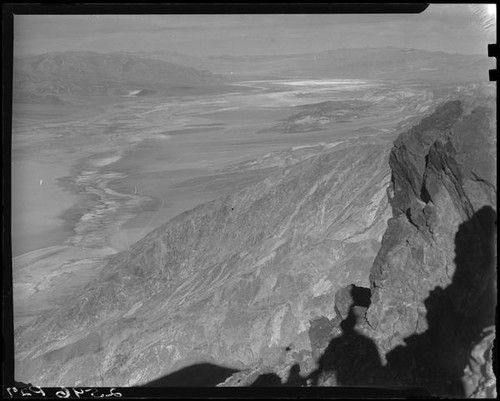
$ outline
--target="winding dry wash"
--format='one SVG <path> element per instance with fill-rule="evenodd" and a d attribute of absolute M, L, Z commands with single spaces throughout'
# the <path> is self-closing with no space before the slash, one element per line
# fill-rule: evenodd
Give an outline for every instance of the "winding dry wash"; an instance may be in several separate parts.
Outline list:
<path fill-rule="evenodd" d="M 12 154 L 12 232 L 16 381 L 41 386 L 336 386 L 421 387 L 440 396 L 490 396 L 497 391 L 491 367 L 491 350 L 494 331 L 496 200 L 496 88 L 486 80 L 489 61 L 485 56 L 391 46 L 361 47 L 283 54 L 226 54 L 214 45 L 212 55 L 200 56 L 163 50 L 115 49 L 109 52 L 91 48 L 15 55 Z M 217 23 L 204 40 L 218 32 Z"/>

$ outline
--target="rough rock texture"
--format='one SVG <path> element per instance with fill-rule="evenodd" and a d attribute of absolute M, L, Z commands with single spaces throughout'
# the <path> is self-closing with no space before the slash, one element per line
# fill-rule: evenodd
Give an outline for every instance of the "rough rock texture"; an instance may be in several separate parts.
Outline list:
<path fill-rule="evenodd" d="M 463 379 L 464 385 L 464 393 L 471 398 L 496 398 L 496 380 L 492 364 L 492 348 L 495 335 L 494 327 L 489 327 L 483 331 L 480 339 L 473 344 L 470 352 L 468 365 L 465 369 L 465 374 Z"/>
<path fill-rule="evenodd" d="M 315 319 L 310 322 L 310 327 L 308 333 L 312 351 L 312 356 L 315 360 L 319 359 L 331 340 L 336 334 L 340 334 L 339 326 L 342 320 L 337 315 L 334 319 L 329 319 L 324 316 Z"/>
<path fill-rule="evenodd" d="M 364 314 L 370 303 L 370 289 L 352 284 L 338 290 L 335 295 L 335 300 L 334 309 L 337 315 L 330 320 L 323 315 L 310 321 L 310 327 L 308 332 L 312 351 L 312 356 L 315 361 L 319 359 L 324 353 L 332 339 L 342 334 L 341 323 L 347 319 L 351 313 L 360 313 Z"/>
<path fill-rule="evenodd" d="M 450 101 L 441 105 L 396 140 L 390 156 L 392 179 L 388 192 L 393 212 L 371 271 L 371 304 L 362 306 L 352 290 L 358 288 L 352 285 L 339 289 L 335 296 L 336 317 L 332 319 L 322 316 L 311 321 L 309 335 L 316 368 L 311 372 L 301 370 L 302 385 L 315 386 L 347 386 L 422 387 L 434 395 L 482 398 L 496 396 L 496 380 L 492 367 L 492 350 L 495 333 L 496 273 L 496 198 L 495 117 L 490 99 L 475 99 L 467 97 L 457 101 Z M 224 385 L 246 385 L 250 382 L 282 384 L 271 372 L 257 377 L 254 369 L 253 376 L 239 371 L 239 381 L 227 379 Z M 294 365 L 292 360 L 281 365 L 281 369 Z"/>
<path fill-rule="evenodd" d="M 374 340 L 385 363 L 386 380 L 402 385 L 422 385 L 440 395 L 468 396 L 491 387 L 491 363 L 476 356 L 491 353 L 491 338 L 484 338 L 483 329 L 494 325 L 496 292 L 495 249 L 496 222 L 495 115 L 492 107 L 485 101 L 466 100 L 448 102 L 438 107 L 435 112 L 398 138 L 391 153 L 390 162 L 392 177 L 389 193 L 393 214 L 371 271 L 372 303 L 366 315 L 367 323 L 362 331 Z M 468 385 L 464 387 L 464 370 L 468 366 Z"/>
<path fill-rule="evenodd" d="M 352 306 L 349 310 L 348 316 L 340 324 L 340 330 L 333 335 L 322 355 L 318 360 L 318 367 L 309 377 L 312 381 L 312 385 L 317 386 L 373 386 L 381 383 L 383 371 L 381 368 L 381 359 L 377 348 L 374 342 L 369 338 L 360 333 L 359 327 L 365 317 L 367 308 L 360 306 Z"/>
<path fill-rule="evenodd" d="M 390 177 L 388 166 L 388 149 L 385 145 L 368 144 L 351 146 L 339 146 L 278 170 L 267 178 L 237 193 L 197 207 L 178 216 L 111 260 L 102 273 L 87 289 L 61 308 L 42 316 L 29 327 L 21 327 L 15 332 L 18 379 L 42 385 L 98 385 L 113 386 L 143 384 L 187 366 L 204 362 L 240 369 L 255 366 L 283 366 L 282 373 L 291 368 L 287 361 L 297 360 L 304 372 L 312 370 L 308 332 L 310 321 L 320 316 L 330 319 L 336 315 L 333 306 L 336 290 L 352 283 L 367 287 L 369 270 L 376 254 L 390 213 L 386 192 Z"/>
<path fill-rule="evenodd" d="M 350 310 L 352 306 L 359 306 L 368 307 L 370 304 L 371 290 L 368 288 L 359 287 L 353 284 L 350 285 L 339 290 L 335 295 L 335 309 L 338 316 L 341 320 L 345 320 L 348 316 Z"/>

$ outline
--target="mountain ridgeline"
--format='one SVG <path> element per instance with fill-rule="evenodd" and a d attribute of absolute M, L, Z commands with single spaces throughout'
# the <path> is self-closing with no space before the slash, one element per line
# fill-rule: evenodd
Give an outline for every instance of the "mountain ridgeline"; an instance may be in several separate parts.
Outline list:
<path fill-rule="evenodd" d="M 493 107 L 484 102 L 465 100 L 448 102 L 437 108 L 433 115 L 425 119 L 398 138 L 391 153 L 390 162 L 392 173 L 390 202 L 393 212 L 370 274 L 372 302 L 366 316 L 366 330 L 375 341 L 387 362 L 389 379 L 401 385 L 424 386 L 436 393 L 445 396 L 463 396 L 494 397 L 495 387 L 491 356 L 495 322 L 496 292 L 496 155 L 496 116 Z"/>
<path fill-rule="evenodd" d="M 428 116 L 398 137 L 390 153 L 391 182 L 387 190 L 392 212 L 378 252 L 370 271 L 370 287 L 366 288 L 351 285 L 338 290 L 331 308 L 338 313 L 333 319 L 324 316 L 311 322 L 309 330 L 312 353 L 318 365 L 311 373 L 304 369 L 302 362 L 294 358 L 270 369 L 247 369 L 226 379 L 222 386 L 250 385 L 265 377 L 274 377 L 275 386 L 290 380 L 294 366 L 299 362 L 302 382 L 318 386 L 378 386 L 394 388 L 423 388 L 433 395 L 445 397 L 465 397 L 494 398 L 496 394 L 496 381 L 493 368 L 496 298 L 496 126 L 493 99 L 464 98 L 441 104 Z"/>
<path fill-rule="evenodd" d="M 100 53 L 85 51 L 56 52 L 37 55 L 24 55 L 15 57 L 13 67 L 13 101 L 20 103 L 45 103 L 60 104 L 64 102 L 60 97 L 71 95 L 97 95 L 122 96 L 141 91 L 171 93 L 203 88 L 241 80 L 245 77 L 277 77 L 300 78 L 365 79 L 413 82 L 466 84 L 472 82 L 483 82 L 488 79 L 487 72 L 490 67 L 490 61 L 486 56 L 453 54 L 412 49 L 386 48 L 342 49 L 307 54 L 263 56 L 227 56 L 205 57 L 189 56 L 168 51 Z"/>
<path fill-rule="evenodd" d="M 443 52 L 391 47 L 373 48 L 338 49 L 314 53 L 277 55 L 256 55 L 240 56 L 228 55 L 205 57 L 188 56 L 168 51 L 140 52 L 134 54 L 140 57 L 162 60 L 216 73 L 253 76 L 296 77 L 346 79 L 374 79 L 408 81 L 463 83 L 488 80 L 487 70 L 492 67 L 484 49 L 484 55 L 451 54 Z"/>
<path fill-rule="evenodd" d="M 175 88 L 205 86 L 218 83 L 218 79 L 208 71 L 203 71 L 164 61 L 139 57 L 128 54 L 86 52 L 66 52 L 48 53 L 40 55 L 30 55 L 15 57 L 13 82 L 14 92 L 14 101 L 28 101 L 30 95 L 34 95 L 38 99 L 45 97 L 50 100 L 59 95 L 126 95 L 133 91 L 170 89 Z"/>
<path fill-rule="evenodd" d="M 273 74 L 280 76 L 335 78 L 376 79 L 406 81 L 421 80 L 427 82 L 452 82 L 461 83 L 488 80 L 487 73 L 491 61 L 486 57 L 486 49 L 484 49 L 484 56 L 472 55 L 452 54 L 414 49 L 407 49 L 391 47 L 381 48 L 347 49 L 339 49 L 315 53 L 295 55 L 209 57 L 211 71 L 218 72 L 226 72 L 230 70 L 236 73 L 257 74 Z"/>

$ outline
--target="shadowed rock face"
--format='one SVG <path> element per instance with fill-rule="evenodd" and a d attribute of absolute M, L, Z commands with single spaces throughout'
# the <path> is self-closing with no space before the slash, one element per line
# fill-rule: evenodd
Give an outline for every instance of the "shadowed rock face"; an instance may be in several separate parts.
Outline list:
<path fill-rule="evenodd" d="M 310 320 L 320 316 L 335 317 L 333 305 L 336 290 L 353 283 L 367 288 L 369 270 L 378 249 L 390 213 L 385 190 L 389 182 L 388 150 L 385 146 L 368 144 L 335 148 L 278 170 L 267 178 L 237 193 L 200 206 L 178 216 L 111 260 L 96 281 L 62 308 L 40 317 L 30 328 L 21 328 L 16 332 L 17 379 L 45 385 L 128 385 L 145 383 L 189 365 L 206 362 L 238 369 L 258 363 L 269 366 L 279 364 L 287 355 L 306 356 L 311 350 L 308 334 Z M 94 343 L 94 337 L 99 340 L 98 346 L 86 347 L 92 351 L 85 354 L 71 348 Z M 64 355 L 64 362 L 46 357 L 48 352 Z"/>
<path fill-rule="evenodd" d="M 391 153 L 390 162 L 392 177 L 390 203 L 394 211 L 371 271 L 372 303 L 366 315 L 368 325 L 364 328 L 378 345 L 381 355 L 385 355 L 390 379 L 405 385 L 424 385 L 437 394 L 461 396 L 468 395 L 477 390 L 481 379 L 486 380 L 485 375 L 468 380 L 476 384 L 464 386 L 464 372 L 471 359 L 477 373 L 480 369 L 471 357 L 471 349 L 491 350 L 491 336 L 483 334 L 483 330 L 494 324 L 496 289 L 494 284 L 496 280 L 494 248 L 496 229 L 496 197 L 494 116 L 493 110 L 480 101 L 474 102 L 452 101 L 442 105 L 430 116 L 398 138 Z M 489 345 L 483 342 L 488 337 Z"/>
<path fill-rule="evenodd" d="M 213 387 L 222 382 L 228 377 L 237 372 L 236 370 L 215 365 L 207 363 L 203 363 L 190 366 L 179 370 L 163 377 L 157 379 L 144 385 L 146 387 Z"/>
<path fill-rule="evenodd" d="M 370 302 L 371 293 L 369 288 L 365 288 L 354 285 L 350 285 L 346 287 L 339 290 L 335 295 L 335 307 L 338 317 L 342 320 L 346 319 L 349 313 L 350 308 L 355 305 L 358 306 L 369 307 L 371 300 Z"/>

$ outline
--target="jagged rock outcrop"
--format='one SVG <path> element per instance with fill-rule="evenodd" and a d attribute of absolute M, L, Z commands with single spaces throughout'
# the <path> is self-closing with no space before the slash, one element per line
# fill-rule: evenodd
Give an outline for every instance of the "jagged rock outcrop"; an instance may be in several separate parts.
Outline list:
<path fill-rule="evenodd" d="M 492 378 L 468 380 L 474 384 L 464 387 L 464 370 L 469 363 L 471 350 L 481 339 L 483 330 L 495 324 L 496 274 L 495 267 L 496 205 L 495 114 L 487 101 L 465 99 L 442 104 L 433 113 L 397 139 L 390 157 L 392 177 L 389 193 L 393 214 L 371 271 L 372 303 L 366 314 L 366 324 L 363 331 L 374 340 L 384 361 L 387 380 L 400 385 L 422 385 L 439 395 L 468 396 L 475 392 L 481 380 L 491 382 Z M 483 353 L 491 352 L 491 339 L 480 347 Z M 469 377 L 480 370 L 476 362 L 468 372 Z M 490 365 L 484 369 L 486 377 L 492 369 Z"/>
<path fill-rule="evenodd" d="M 370 303 L 370 289 L 351 284 L 338 290 L 335 294 L 334 308 L 336 315 L 330 319 L 324 316 L 318 317 L 310 321 L 310 327 L 308 333 L 310 341 L 312 353 L 312 357 L 315 361 L 319 360 L 324 353 L 332 339 L 342 334 L 341 323 L 347 319 L 351 313 L 356 313 L 360 315 L 361 311 L 365 312 Z"/>
<path fill-rule="evenodd" d="M 353 284 L 350 285 L 339 290 L 335 295 L 335 309 L 338 316 L 341 320 L 345 320 L 348 316 L 350 310 L 352 306 L 357 306 L 368 307 L 370 303 L 371 292 L 369 288 L 359 287 Z"/>
<path fill-rule="evenodd" d="M 369 305 L 361 306 L 352 291 L 358 287 L 352 285 L 339 289 L 331 306 L 338 313 L 335 318 L 319 317 L 311 321 L 309 332 L 313 358 L 318 364 L 313 372 L 301 371 L 306 385 L 325 386 L 352 386 L 421 387 L 435 395 L 482 398 L 496 396 L 496 380 L 492 367 L 496 297 L 496 199 L 495 116 L 491 100 L 468 97 L 457 101 L 450 101 L 441 105 L 396 140 L 390 156 L 392 179 L 388 191 L 393 213 L 370 274 L 372 296 Z M 253 380 L 259 382 L 279 377 L 268 373 L 257 376 L 255 372 L 238 372 L 238 380 L 228 379 L 224 385 L 246 385 Z M 292 365 L 294 361 L 288 361 L 274 372 Z"/>
<path fill-rule="evenodd" d="M 471 347 L 468 364 L 464 372 L 464 376 L 462 380 L 464 384 L 464 393 L 471 398 L 496 398 L 496 378 L 493 369 L 493 359 L 492 346 L 495 335 L 495 331 L 493 327 L 487 327 L 481 334 L 481 338 L 474 343 Z"/>
<path fill-rule="evenodd" d="M 422 387 L 434 395 L 483 398 L 496 396 L 496 381 L 492 367 L 496 294 L 496 201 L 495 116 L 490 99 L 475 99 L 470 97 L 444 103 L 397 139 L 390 154 L 391 180 L 388 193 L 393 212 L 370 275 L 372 297 L 369 305 L 360 306 L 352 290 L 357 286 L 348 286 L 338 290 L 332 305 L 338 316 L 334 319 L 319 317 L 311 322 L 309 335 L 317 368 L 306 376 L 308 385 L 327 386 L 359 386 Z"/>

